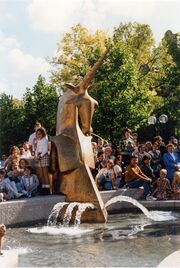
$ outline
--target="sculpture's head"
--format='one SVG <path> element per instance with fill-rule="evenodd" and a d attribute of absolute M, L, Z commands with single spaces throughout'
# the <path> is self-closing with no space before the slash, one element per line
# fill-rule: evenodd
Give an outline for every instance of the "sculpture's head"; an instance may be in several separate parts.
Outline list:
<path fill-rule="evenodd" d="M 109 51 L 109 48 L 106 48 L 106 49 L 102 55 L 95 64 L 92 68 L 86 75 L 83 80 L 79 85 L 75 86 L 71 84 L 67 83 L 65 85 L 75 93 L 66 103 L 71 103 L 75 104 L 78 108 L 79 116 L 81 121 L 82 127 L 82 131 L 84 135 L 90 135 L 92 132 L 91 122 L 94 111 L 98 104 L 96 100 L 89 96 L 88 91 L 88 90 L 94 86 L 90 84 L 97 70 L 102 64 L 106 56 Z"/>
<path fill-rule="evenodd" d="M 79 86 L 73 86 L 72 84 L 68 84 L 67 82 L 66 86 L 72 90 L 75 94 L 76 95 L 73 94 L 66 103 L 68 104 L 72 104 L 76 105 L 78 109 L 78 113 L 81 123 L 82 127 L 82 131 L 84 135 L 91 135 L 92 131 L 93 131 L 91 125 L 93 115 L 95 110 L 99 103 L 88 94 L 88 89 L 89 89 L 95 86 L 93 85 L 89 85 L 85 90 Z"/>

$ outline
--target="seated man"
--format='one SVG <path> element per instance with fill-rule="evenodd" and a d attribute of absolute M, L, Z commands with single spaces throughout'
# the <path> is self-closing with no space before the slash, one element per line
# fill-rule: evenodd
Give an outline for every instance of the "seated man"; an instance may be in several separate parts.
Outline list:
<path fill-rule="evenodd" d="M 131 189 L 132 188 L 138 188 L 142 186 L 144 187 L 146 200 L 155 200 L 157 199 L 151 196 L 152 192 L 152 188 L 151 188 L 150 184 L 152 181 L 152 179 L 146 176 L 141 170 L 137 163 L 138 163 L 138 158 L 136 155 L 132 155 L 134 156 L 131 156 L 130 164 L 127 166 L 125 174 L 125 181 Z"/>

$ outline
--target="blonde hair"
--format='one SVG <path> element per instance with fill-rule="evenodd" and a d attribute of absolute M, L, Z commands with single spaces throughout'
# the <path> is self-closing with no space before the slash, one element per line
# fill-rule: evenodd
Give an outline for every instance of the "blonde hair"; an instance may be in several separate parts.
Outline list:
<path fill-rule="evenodd" d="M 180 185 L 180 171 L 176 171 L 173 176 L 173 184 L 177 184 Z"/>
<path fill-rule="evenodd" d="M 165 169 L 161 169 L 160 172 L 161 173 L 165 174 L 166 176 L 167 174 L 167 170 Z"/>

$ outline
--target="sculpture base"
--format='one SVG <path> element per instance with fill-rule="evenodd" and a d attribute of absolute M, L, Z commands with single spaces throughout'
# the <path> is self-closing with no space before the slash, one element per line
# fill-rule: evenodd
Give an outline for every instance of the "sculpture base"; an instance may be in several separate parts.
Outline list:
<path fill-rule="evenodd" d="M 108 215 L 106 210 L 102 199 L 92 176 L 91 172 L 89 168 L 86 164 L 82 164 L 80 167 L 74 170 L 67 173 L 62 173 L 60 191 L 66 195 L 66 201 L 69 202 L 92 203 L 95 207 L 95 209 L 86 211 L 82 214 L 81 221 L 83 222 L 94 223 L 98 223 L 107 222 L 107 219 Z"/>

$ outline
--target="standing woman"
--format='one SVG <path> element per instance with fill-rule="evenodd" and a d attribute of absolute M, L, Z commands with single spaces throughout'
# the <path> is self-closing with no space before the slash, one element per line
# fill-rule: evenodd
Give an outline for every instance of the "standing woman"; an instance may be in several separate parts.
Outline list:
<path fill-rule="evenodd" d="M 36 131 L 37 143 L 36 149 L 35 152 L 35 158 L 36 164 L 35 162 L 36 171 L 40 184 L 42 188 L 42 193 L 43 195 L 47 195 L 50 194 L 50 190 L 49 177 L 48 173 L 49 165 L 50 161 L 48 153 L 48 139 L 46 134 L 46 130 L 42 127 Z"/>

